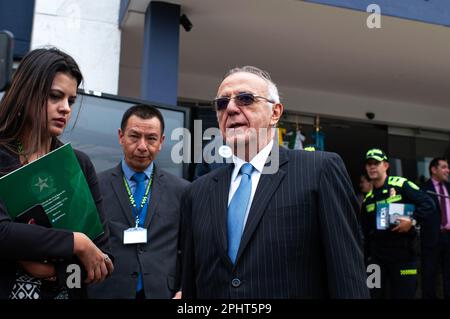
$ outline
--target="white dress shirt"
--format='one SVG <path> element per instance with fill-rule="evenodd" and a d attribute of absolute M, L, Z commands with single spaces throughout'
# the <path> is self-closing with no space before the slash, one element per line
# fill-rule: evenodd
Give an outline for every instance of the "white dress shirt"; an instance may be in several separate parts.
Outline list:
<path fill-rule="evenodd" d="M 274 141 L 272 139 L 269 144 L 264 147 L 250 162 L 254 167 L 253 171 L 251 175 L 252 187 L 250 199 L 247 208 L 244 219 L 244 226 L 242 229 L 243 232 L 245 226 L 252 203 L 262 171 L 265 165 L 267 159 L 272 149 Z M 229 206 L 234 194 L 238 188 L 241 180 L 241 175 L 239 172 L 242 166 L 246 163 L 244 160 L 233 155 L 233 162 L 235 166 L 231 178 L 231 183 L 229 192 L 228 205 Z"/>

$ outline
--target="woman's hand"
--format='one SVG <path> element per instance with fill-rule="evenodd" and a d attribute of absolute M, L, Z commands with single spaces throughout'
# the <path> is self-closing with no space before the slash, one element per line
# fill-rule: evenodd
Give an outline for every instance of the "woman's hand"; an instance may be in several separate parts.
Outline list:
<path fill-rule="evenodd" d="M 172 299 L 181 299 L 182 297 L 182 291 L 180 291 L 182 290 L 178 291 Z"/>
<path fill-rule="evenodd" d="M 74 254 L 79 258 L 85 269 L 87 273 L 87 277 L 84 283 L 95 283 L 103 281 L 108 275 L 112 273 L 114 268 L 112 262 L 109 257 L 100 250 L 86 235 L 82 233 L 74 232 Z"/>

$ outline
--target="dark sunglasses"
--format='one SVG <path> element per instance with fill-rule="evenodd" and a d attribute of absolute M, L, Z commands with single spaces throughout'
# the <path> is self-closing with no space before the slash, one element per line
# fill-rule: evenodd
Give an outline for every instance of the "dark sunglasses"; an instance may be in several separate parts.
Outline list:
<path fill-rule="evenodd" d="M 271 103 L 275 103 L 275 102 L 267 98 L 260 96 L 254 95 L 250 93 L 241 93 L 231 97 L 224 97 L 216 98 L 213 102 L 213 106 L 219 111 L 225 110 L 227 107 L 231 99 L 234 99 L 236 104 L 237 105 L 241 107 L 244 106 L 248 106 L 254 103 L 255 103 L 256 99 L 263 99 Z"/>

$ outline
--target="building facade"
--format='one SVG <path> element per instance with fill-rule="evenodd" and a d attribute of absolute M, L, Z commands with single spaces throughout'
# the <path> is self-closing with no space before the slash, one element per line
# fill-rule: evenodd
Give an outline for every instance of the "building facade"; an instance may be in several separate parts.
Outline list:
<path fill-rule="evenodd" d="M 443 0 L 430 1 L 414 0 L 409 1 L 323 0 L 300 1 L 284 0 L 179 0 L 166 2 L 145 0 L 105 0 L 93 1 L 75 0 L 67 1 L 59 0 L 0 1 L 0 29 L 16 28 L 17 60 L 30 49 L 44 45 L 54 45 L 67 51 L 79 61 L 86 78 L 85 89 L 145 100 L 165 105 L 190 107 L 192 120 L 203 119 L 205 129 L 216 124 L 209 101 L 214 98 L 223 74 L 230 68 L 241 65 L 254 65 L 269 71 L 278 85 L 286 113 L 280 125 L 288 132 L 300 130 L 306 138 L 305 143 L 312 143 L 312 135 L 316 130 L 316 119 L 320 118 L 320 129 L 325 138 L 325 150 L 337 152 L 342 156 L 355 184 L 362 169 L 363 156 L 366 149 L 377 146 L 385 149 L 391 157 L 393 173 L 402 174 L 415 181 L 427 176 L 427 164 L 434 156 L 450 156 L 450 90 L 446 87 L 450 81 L 450 2 Z"/>

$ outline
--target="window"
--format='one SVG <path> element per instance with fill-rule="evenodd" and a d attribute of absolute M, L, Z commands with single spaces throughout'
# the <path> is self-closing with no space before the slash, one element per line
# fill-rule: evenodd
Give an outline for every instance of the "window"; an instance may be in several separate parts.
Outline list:
<path fill-rule="evenodd" d="M 121 148 L 118 142 L 118 130 L 124 112 L 132 105 L 146 102 L 130 99 L 124 99 L 108 95 L 99 96 L 80 94 L 77 99 L 77 103 L 73 106 L 72 117 L 62 137 L 63 142 L 70 142 L 74 148 L 78 149 L 86 153 L 93 162 L 97 172 L 100 172 L 118 165 L 123 156 Z M 171 148 L 179 141 L 171 141 L 170 136 L 173 129 L 186 126 L 188 113 L 188 109 L 181 107 L 168 107 L 155 105 L 161 112 L 164 118 L 165 124 L 165 139 L 162 150 L 159 154 L 156 163 L 159 167 L 179 177 L 187 177 L 187 169 L 181 164 L 175 164 L 171 159 Z"/>

